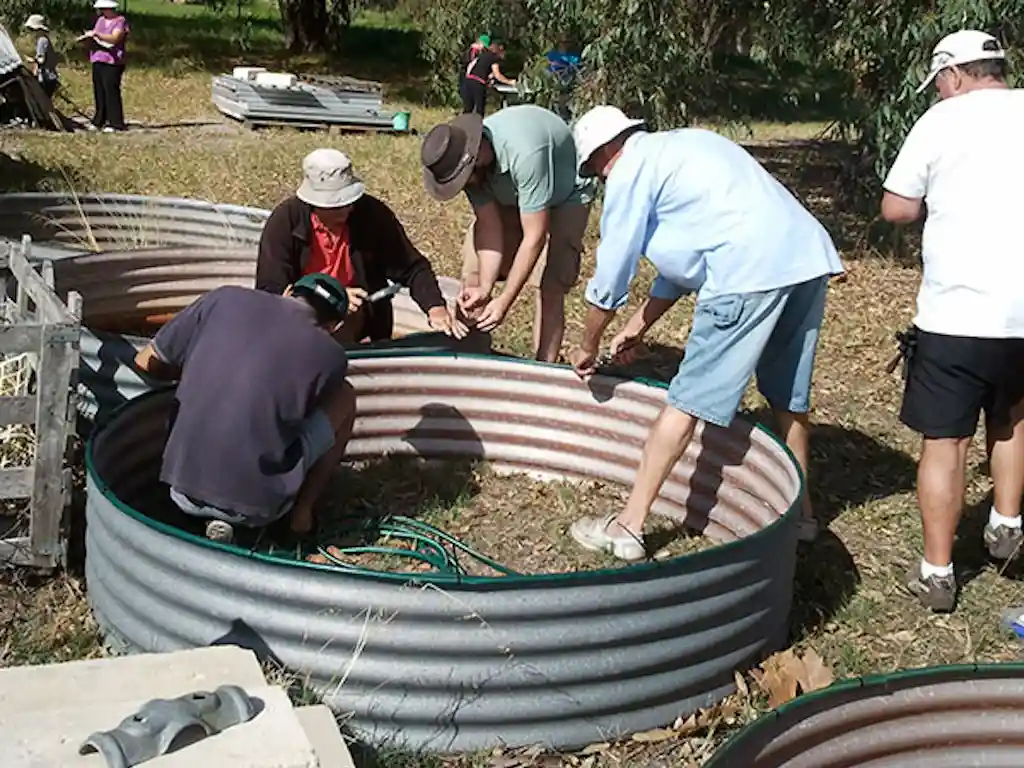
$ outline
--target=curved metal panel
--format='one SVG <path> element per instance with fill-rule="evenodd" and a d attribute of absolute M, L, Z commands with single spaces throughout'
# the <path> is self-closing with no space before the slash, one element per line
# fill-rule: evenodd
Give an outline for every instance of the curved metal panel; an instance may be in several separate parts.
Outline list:
<path fill-rule="evenodd" d="M 125 250 L 162 247 L 255 248 L 270 212 L 265 209 L 219 204 L 189 199 L 107 194 L 70 195 L 46 193 L 0 194 L 0 236 L 19 240 L 23 234 L 30 234 L 34 240 L 61 244 L 75 251 Z"/>
<path fill-rule="evenodd" d="M 1024 765 L 1024 664 L 994 664 L 924 668 L 890 675 L 867 677 L 841 682 L 825 690 L 801 697 L 764 716 L 735 736 L 717 752 L 704 768 L 855 768 L 961 768 L 968 765 L 989 768 Z"/>
<path fill-rule="evenodd" d="M 114 647 L 129 651 L 162 651 L 232 641 L 275 657 L 316 688 L 363 738 L 440 751 L 541 743 L 564 749 L 659 725 L 718 700 L 733 690 L 733 674 L 781 644 L 787 633 L 797 536 L 795 515 L 802 489 L 800 473 L 787 451 L 765 432 L 738 420 L 729 430 L 704 426 L 673 471 L 654 510 L 686 521 L 721 545 L 695 554 L 611 570 L 498 578 L 356 574 L 213 544 L 153 520 L 141 512 L 157 482 L 171 393 L 152 393 L 129 404 L 88 443 L 87 584 L 94 613 Z M 550 478 L 592 478 L 630 484 L 649 428 L 665 401 L 662 387 L 599 377 L 584 385 L 569 369 L 494 357 L 363 352 L 353 355 L 349 377 L 358 394 L 358 415 L 347 457 L 357 459 L 394 453 L 487 459 L 496 468 Z"/>

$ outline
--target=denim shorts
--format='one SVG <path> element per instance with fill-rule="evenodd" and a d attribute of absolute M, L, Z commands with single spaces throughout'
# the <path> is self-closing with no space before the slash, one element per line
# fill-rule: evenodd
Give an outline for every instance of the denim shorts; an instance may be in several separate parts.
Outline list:
<path fill-rule="evenodd" d="M 678 410 L 719 426 L 726 427 L 732 422 L 750 380 L 756 374 L 758 388 L 774 409 L 804 414 L 810 409 L 810 391 L 819 332 L 823 320 L 829 277 L 823 276 L 797 285 L 757 293 L 725 295 L 697 302 L 683 360 L 668 389 L 668 403 Z"/>
<path fill-rule="evenodd" d="M 334 429 L 328 416 L 323 410 L 317 409 L 303 422 L 298 439 L 302 447 L 302 461 L 305 474 L 308 474 L 313 465 L 334 446 L 335 438 Z M 208 505 L 192 499 L 172 487 L 169 496 L 184 513 L 196 517 L 221 520 L 233 524 L 244 524 L 252 526 L 268 525 L 280 519 L 291 510 L 295 499 L 289 499 L 278 510 L 258 519 Z"/>

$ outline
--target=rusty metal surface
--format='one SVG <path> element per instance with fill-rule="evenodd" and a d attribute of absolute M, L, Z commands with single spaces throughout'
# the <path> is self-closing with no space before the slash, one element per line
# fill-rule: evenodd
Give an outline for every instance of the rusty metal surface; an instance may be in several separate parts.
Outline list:
<path fill-rule="evenodd" d="M 824 690 L 799 698 L 762 717 L 723 746 L 704 768 L 940 768 L 1005 768 L 1024 765 L 1024 664 L 992 664 L 936 667 L 844 681 Z"/>
<path fill-rule="evenodd" d="M 788 453 L 769 434 L 738 421 L 728 430 L 705 426 L 673 471 L 654 510 L 688 522 L 720 544 L 696 554 L 604 571 L 465 579 L 433 574 L 414 582 L 395 574 L 361 575 L 210 543 L 145 515 L 156 488 L 171 394 L 154 393 L 133 401 L 88 443 L 87 570 L 90 604 L 110 644 L 123 652 L 160 652 L 227 641 L 256 649 L 280 661 L 319 691 L 364 739 L 439 751 L 541 743 L 565 749 L 665 724 L 728 695 L 735 688 L 733 675 L 785 641 L 791 601 L 801 477 Z M 358 415 L 347 458 L 357 459 L 397 453 L 446 458 L 484 458 L 501 471 L 526 472 L 542 478 L 591 478 L 630 485 L 648 428 L 665 402 L 664 388 L 600 377 L 585 385 L 567 368 L 499 358 L 395 351 L 353 354 L 349 377 L 358 394 Z"/>

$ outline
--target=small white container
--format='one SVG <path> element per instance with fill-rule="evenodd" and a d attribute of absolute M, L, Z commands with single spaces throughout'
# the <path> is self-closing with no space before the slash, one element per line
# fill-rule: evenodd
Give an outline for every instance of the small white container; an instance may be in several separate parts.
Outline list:
<path fill-rule="evenodd" d="M 255 80 L 256 84 L 269 87 L 282 88 L 288 88 L 294 86 L 298 81 L 297 75 L 288 73 L 262 72 L 256 75 Z"/>
<path fill-rule="evenodd" d="M 244 67 L 234 67 L 232 74 L 232 78 L 243 80 L 254 80 L 257 74 L 262 73 L 267 71 L 266 68 L 260 67 L 242 66 Z"/>

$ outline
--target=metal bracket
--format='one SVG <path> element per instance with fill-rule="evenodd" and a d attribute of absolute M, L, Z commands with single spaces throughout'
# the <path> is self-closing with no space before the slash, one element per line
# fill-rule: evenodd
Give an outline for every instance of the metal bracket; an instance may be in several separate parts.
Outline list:
<path fill-rule="evenodd" d="M 136 714 L 126 718 L 113 730 L 92 733 L 79 748 L 80 756 L 98 752 L 105 758 L 108 768 L 129 768 L 154 758 L 177 750 L 238 724 L 251 720 L 258 712 L 257 700 L 251 698 L 240 686 L 224 685 L 211 692 L 199 691 L 173 699 L 154 699 L 143 705 Z"/>
<path fill-rule="evenodd" d="M 80 341 L 81 333 L 80 327 L 76 325 L 50 325 L 46 331 L 46 343 L 52 346 L 55 346 L 66 343 L 77 343 Z"/>

